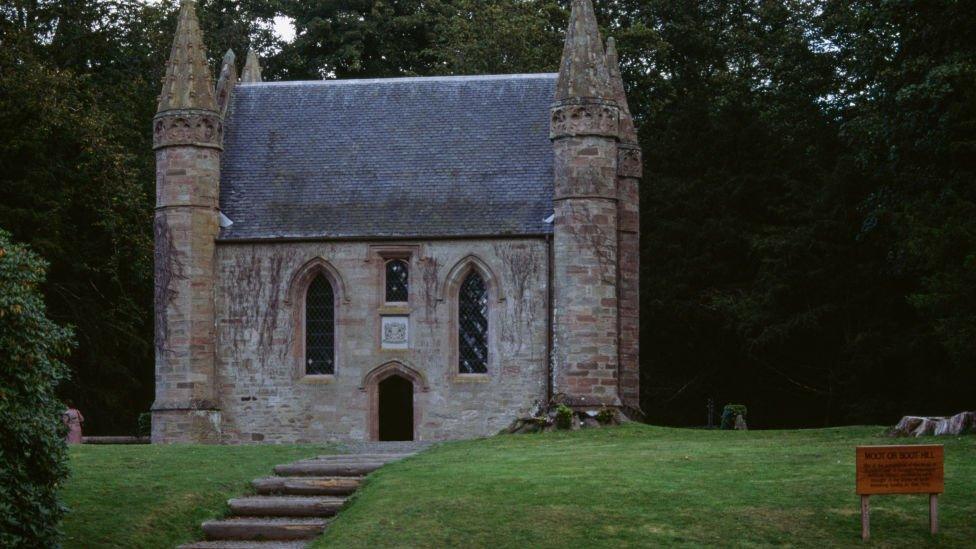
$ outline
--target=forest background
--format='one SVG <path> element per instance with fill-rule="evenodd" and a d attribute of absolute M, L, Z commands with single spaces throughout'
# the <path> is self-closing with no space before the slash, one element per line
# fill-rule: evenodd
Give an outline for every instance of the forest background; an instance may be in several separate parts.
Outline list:
<path fill-rule="evenodd" d="M 976 388 L 976 158 L 976 12 L 970 2 L 945 0 L 608 0 L 595 3 L 604 34 L 617 38 L 631 105 L 638 124 L 646 165 L 641 191 L 642 223 L 641 311 L 642 408 L 653 424 L 704 425 L 706 402 L 746 404 L 753 427 L 793 427 L 892 422 L 903 414 L 945 414 L 973 408 Z M 152 223 L 155 181 L 150 127 L 175 26 L 176 4 L 171 1 L 0 1 L 0 225 L 52 265 L 43 290 L 52 320 L 72 326 L 78 343 L 68 361 L 73 377 L 60 391 L 84 411 L 92 434 L 130 434 L 153 400 Z M 224 51 L 232 47 L 240 61 L 251 47 L 261 56 L 266 80 L 553 72 L 558 68 L 569 4 L 566 0 L 201 0 L 198 8 L 214 71 Z M 274 22 L 295 31 L 284 40 Z"/>

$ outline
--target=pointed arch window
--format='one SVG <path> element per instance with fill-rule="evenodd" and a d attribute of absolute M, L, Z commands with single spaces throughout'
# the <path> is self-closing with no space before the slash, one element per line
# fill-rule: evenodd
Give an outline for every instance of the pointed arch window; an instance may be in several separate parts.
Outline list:
<path fill-rule="evenodd" d="M 308 288 L 305 304 L 305 363 L 306 375 L 334 375 L 335 371 L 335 295 L 332 285 L 326 277 L 320 274 L 313 279 Z"/>
<path fill-rule="evenodd" d="M 472 271 L 464 279 L 459 288 L 458 311 L 459 346 L 458 345 L 459 369 L 460 374 L 482 374 L 487 373 L 488 358 L 488 289 L 484 279 L 477 271 Z"/>
<path fill-rule="evenodd" d="M 407 261 L 400 259 L 392 259 L 386 263 L 385 298 L 385 302 L 392 303 L 407 302 L 409 298 L 409 267 Z"/>

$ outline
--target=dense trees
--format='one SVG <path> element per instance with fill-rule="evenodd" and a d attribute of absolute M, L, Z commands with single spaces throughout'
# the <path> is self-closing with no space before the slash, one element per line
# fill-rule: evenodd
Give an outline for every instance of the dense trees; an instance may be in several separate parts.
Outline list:
<path fill-rule="evenodd" d="M 126 75 L 139 70 L 121 58 L 106 58 L 105 50 L 122 50 L 111 28 L 121 22 L 114 16 L 108 17 L 104 9 L 79 3 L 27 2 L 4 7 L 0 56 L 0 225 L 28 244 L 52 265 L 44 292 L 52 319 L 74 325 L 79 345 L 71 358 L 74 384 L 67 391 L 87 410 L 102 410 L 108 428 L 117 426 L 110 417 L 143 406 L 152 389 L 145 363 L 149 354 L 151 266 L 151 238 L 144 226 L 151 222 L 152 170 L 139 148 L 150 144 L 130 121 L 151 111 L 140 107 L 125 86 L 140 84 Z M 92 20 L 101 21 L 104 26 L 92 29 Z M 102 421 L 96 411 L 94 424 Z M 147 82 L 152 75 L 138 76 Z"/>
<path fill-rule="evenodd" d="M 0 224 L 50 262 L 51 267 L 44 293 L 52 319 L 75 326 L 78 345 L 70 360 L 73 382 L 62 390 L 85 412 L 89 427 L 96 432 L 133 432 L 139 412 L 147 410 L 153 398 L 152 307 L 152 211 L 155 187 L 150 125 L 175 26 L 174 3 L 148 4 L 137 1 L 58 1 L 4 2 L 0 12 Z M 258 15 L 231 2 L 208 2 L 204 24 L 214 29 L 210 34 L 242 50 L 254 35 L 256 47 L 270 49 L 275 41 Z M 215 58 L 223 54 L 219 44 L 211 44 Z"/>
<path fill-rule="evenodd" d="M 624 42 L 630 60 L 640 60 L 639 70 L 629 72 L 642 116 L 641 135 L 649 166 L 644 189 L 644 308 L 645 408 L 655 418 L 675 422 L 700 421 L 706 399 L 748 402 L 753 422 L 763 426 L 888 421 L 909 409 L 942 413 L 972 405 L 974 384 L 972 322 L 972 216 L 974 186 L 972 165 L 974 48 L 961 36 L 976 20 L 956 2 L 658 2 L 624 3 L 618 15 L 626 32 L 643 38 Z"/>
<path fill-rule="evenodd" d="M 562 47 L 561 38 L 567 19 L 566 13 L 555 0 L 409 0 L 405 1 L 373 0 L 282 0 L 282 12 L 294 20 L 298 37 L 270 61 L 272 73 L 286 79 L 412 76 L 439 74 L 471 74 L 533 72 L 556 69 Z"/>
<path fill-rule="evenodd" d="M 638 120 L 647 166 L 643 189 L 642 327 L 644 408 L 656 422 L 701 423 L 706 399 L 748 403 L 754 425 L 807 425 L 887 421 L 904 412 L 939 413 L 972 406 L 976 373 L 976 50 L 966 33 L 976 26 L 976 12 L 953 0 L 881 2 L 877 0 L 688 2 L 617 0 L 596 3 L 605 30 L 618 38 L 633 110 Z M 98 1 L 53 2 L 4 2 L 0 8 L 0 224 L 31 245 L 53 265 L 45 291 L 53 317 L 76 326 L 80 345 L 70 360 L 77 385 L 72 392 L 97 430 L 127 429 L 152 397 L 150 225 L 154 179 L 148 129 L 174 23 L 174 2 Z M 551 71 L 557 68 L 568 2 L 557 0 L 252 0 L 247 2 L 201 1 L 201 17 L 214 65 L 225 49 L 254 47 L 265 57 L 266 77 L 282 79 Z M 293 18 L 298 33 L 294 43 L 281 43 L 270 31 L 270 20 L 278 14 Z"/>

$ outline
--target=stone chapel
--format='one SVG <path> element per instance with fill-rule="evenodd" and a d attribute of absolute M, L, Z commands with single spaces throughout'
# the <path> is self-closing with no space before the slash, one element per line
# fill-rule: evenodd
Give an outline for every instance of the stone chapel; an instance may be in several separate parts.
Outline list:
<path fill-rule="evenodd" d="M 155 261 L 155 400 L 152 410 L 152 442 L 252 443 L 363 440 L 440 440 L 491 435 L 556 397 L 580 411 L 614 407 L 630 415 L 639 414 L 638 305 L 638 191 L 642 161 L 612 38 L 604 46 L 590 0 L 574 0 L 559 73 L 263 83 L 258 57 L 249 53 L 239 78 L 233 52 L 228 52 L 214 86 L 193 1 L 184 0 L 153 125 L 156 164 Z"/>

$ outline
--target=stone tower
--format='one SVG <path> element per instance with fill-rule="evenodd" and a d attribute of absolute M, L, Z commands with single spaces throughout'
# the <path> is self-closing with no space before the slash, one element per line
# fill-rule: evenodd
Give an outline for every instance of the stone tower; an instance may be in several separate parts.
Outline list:
<path fill-rule="evenodd" d="M 222 144 L 222 121 L 215 98 L 212 78 L 193 1 L 184 0 L 181 6 L 177 28 L 153 125 L 153 138 L 156 158 L 155 269 L 155 371 L 156 399 L 153 405 L 152 438 L 154 442 L 215 442 L 219 439 L 220 413 L 215 398 L 215 337 L 214 280 L 215 242 L 219 228 L 218 198 Z"/>
<path fill-rule="evenodd" d="M 614 98 L 620 110 L 620 125 L 617 161 L 618 218 L 617 225 L 618 259 L 619 337 L 619 395 L 625 408 L 632 417 L 640 416 L 639 369 L 639 186 L 643 171 L 642 155 L 633 119 L 629 108 L 614 39 L 608 38 L 607 61 Z"/>
<path fill-rule="evenodd" d="M 621 111 L 613 90 L 606 55 L 590 0 L 574 0 L 552 109 L 550 134 L 555 152 L 554 176 L 553 357 L 554 393 L 563 394 L 570 405 L 576 407 L 621 406 L 619 379 L 620 342 L 618 300 L 618 145 Z"/>

